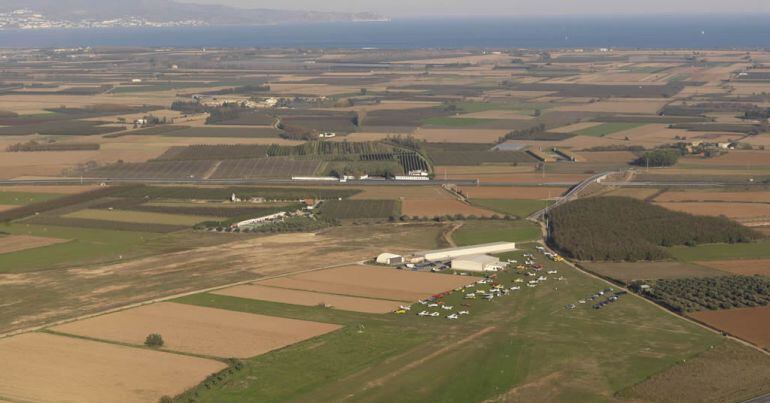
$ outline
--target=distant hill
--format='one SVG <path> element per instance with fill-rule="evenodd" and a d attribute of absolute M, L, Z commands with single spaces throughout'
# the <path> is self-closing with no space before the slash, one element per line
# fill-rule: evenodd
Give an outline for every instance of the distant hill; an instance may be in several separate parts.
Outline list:
<path fill-rule="evenodd" d="M 180 3 L 172 0 L 127 0 L 115 1 L 93 0 L 5 0 L 0 3 L 0 9 L 7 28 L 25 27 L 30 28 L 40 28 L 64 26 L 87 26 L 112 24 L 117 25 L 141 25 L 143 21 L 155 23 L 195 23 L 199 25 L 255 25 L 312 22 L 341 22 L 383 20 L 383 17 L 370 13 L 350 13 L 282 10 L 266 9 L 243 9 L 217 5 L 211 5 Z"/>

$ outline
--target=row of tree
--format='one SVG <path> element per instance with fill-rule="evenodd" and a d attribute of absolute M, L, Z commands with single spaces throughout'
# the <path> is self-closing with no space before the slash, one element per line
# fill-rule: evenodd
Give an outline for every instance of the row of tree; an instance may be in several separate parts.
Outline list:
<path fill-rule="evenodd" d="M 724 277 L 700 278 L 690 278 L 667 280 L 659 280 L 650 284 L 650 288 L 644 290 L 647 296 L 677 312 L 687 312 L 765 306 L 770 304 L 770 279 L 760 276 L 722 276 Z M 632 289 L 638 292 L 643 291 L 641 281 L 631 284 Z"/>

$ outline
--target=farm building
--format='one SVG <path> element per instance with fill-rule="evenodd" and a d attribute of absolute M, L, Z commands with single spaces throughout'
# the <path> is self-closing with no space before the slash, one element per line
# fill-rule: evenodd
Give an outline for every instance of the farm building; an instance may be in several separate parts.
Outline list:
<path fill-rule="evenodd" d="M 389 253 L 382 253 L 376 257 L 376 262 L 379 264 L 396 265 L 404 263 L 404 258 L 400 255 Z"/>
<path fill-rule="evenodd" d="M 424 258 L 424 260 L 431 261 L 448 260 L 466 256 L 503 253 L 514 251 L 516 250 L 516 244 L 512 242 L 494 242 L 496 243 L 491 243 L 437 250 L 427 251 L 417 253 L 414 255 Z"/>
<path fill-rule="evenodd" d="M 498 258 L 487 255 L 470 255 L 453 259 L 451 262 L 451 268 L 454 270 L 476 272 L 496 271 L 501 270 L 503 266 Z"/>

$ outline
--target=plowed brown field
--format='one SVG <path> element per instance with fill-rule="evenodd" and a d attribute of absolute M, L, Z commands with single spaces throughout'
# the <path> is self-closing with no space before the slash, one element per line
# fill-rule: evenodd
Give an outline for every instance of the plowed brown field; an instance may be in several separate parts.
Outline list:
<path fill-rule="evenodd" d="M 270 287 L 254 284 L 233 287 L 214 292 L 213 294 L 232 296 L 241 298 L 252 299 L 306 306 L 317 306 L 322 305 L 343 310 L 368 313 L 386 313 L 398 308 L 399 302 L 376 299 L 354 297 L 306 291 L 295 290 Z"/>
<path fill-rule="evenodd" d="M 770 305 L 765 307 L 745 308 L 740 308 L 727 310 L 709 311 L 699 311 L 689 315 L 714 327 L 764 348 L 770 348 Z"/>
<path fill-rule="evenodd" d="M 397 301 L 415 301 L 442 292 L 473 283 L 477 280 L 471 277 L 429 273 L 404 271 L 394 269 L 358 266 L 337 268 L 266 280 L 260 283 L 265 285 L 283 288 L 296 289 L 372 298 L 379 298 Z"/>
<path fill-rule="evenodd" d="M 106 340 L 141 345 L 150 333 L 160 333 L 165 341 L 164 347 L 170 350 L 222 357 L 248 358 L 339 329 L 338 325 L 282 318 L 174 303 L 159 303 L 74 322 L 55 327 L 54 331 Z"/>
<path fill-rule="evenodd" d="M 174 396 L 197 384 L 210 374 L 225 368 L 225 364 L 217 361 L 162 352 L 154 351 L 43 333 L 29 333 L 0 340 L 0 371 L 4 374 L 0 379 L 0 396 L 12 401 L 63 402 L 155 402 L 165 395 Z"/>

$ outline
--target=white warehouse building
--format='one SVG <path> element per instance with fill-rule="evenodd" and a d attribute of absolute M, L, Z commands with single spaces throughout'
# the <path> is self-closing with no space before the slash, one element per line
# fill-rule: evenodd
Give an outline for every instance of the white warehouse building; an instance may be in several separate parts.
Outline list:
<path fill-rule="evenodd" d="M 426 251 L 418 253 L 415 255 L 423 258 L 428 261 L 450 260 L 467 256 L 491 254 L 497 254 L 509 252 L 516 250 L 516 244 L 513 242 L 494 242 L 496 243 L 491 243 L 475 245 L 463 247 L 451 248 L 438 250 Z"/>
<path fill-rule="evenodd" d="M 376 257 L 376 261 L 378 264 L 395 265 L 403 264 L 404 260 L 403 256 L 395 254 L 389 253 L 382 253 Z"/>
<path fill-rule="evenodd" d="M 479 272 L 498 271 L 505 268 L 498 258 L 487 255 L 470 255 L 453 259 L 451 262 L 451 269 L 461 271 Z"/>

